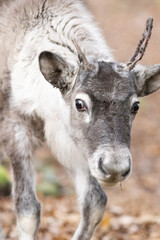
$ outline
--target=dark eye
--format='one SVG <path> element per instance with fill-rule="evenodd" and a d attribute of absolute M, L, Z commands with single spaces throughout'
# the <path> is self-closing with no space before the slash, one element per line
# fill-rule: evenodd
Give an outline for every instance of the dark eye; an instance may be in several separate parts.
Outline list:
<path fill-rule="evenodd" d="M 139 109 L 139 105 L 140 103 L 139 102 L 135 102 L 132 107 L 131 112 L 133 113 L 137 113 Z"/>
<path fill-rule="evenodd" d="M 85 105 L 84 101 L 83 101 L 80 99 L 76 99 L 75 102 L 76 107 L 78 111 L 86 111 L 87 109 L 86 105 Z"/>

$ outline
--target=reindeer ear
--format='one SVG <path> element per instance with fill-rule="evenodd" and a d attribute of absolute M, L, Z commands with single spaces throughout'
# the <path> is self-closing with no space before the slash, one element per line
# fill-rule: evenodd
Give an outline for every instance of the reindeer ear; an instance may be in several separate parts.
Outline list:
<path fill-rule="evenodd" d="M 150 94 L 156 91 L 160 88 L 160 64 L 155 64 L 157 65 L 154 65 L 146 67 L 138 65 L 134 68 L 133 72 L 134 72 L 135 79 L 135 83 L 137 91 L 137 95 L 140 97 L 142 97 Z"/>
<path fill-rule="evenodd" d="M 41 72 L 47 81 L 53 85 L 55 87 L 59 88 L 63 94 L 64 93 L 67 92 L 70 88 L 73 77 L 73 68 L 71 71 L 71 66 L 69 66 L 64 59 L 57 55 L 50 52 L 45 51 L 41 53 L 39 57 L 39 64 Z"/>

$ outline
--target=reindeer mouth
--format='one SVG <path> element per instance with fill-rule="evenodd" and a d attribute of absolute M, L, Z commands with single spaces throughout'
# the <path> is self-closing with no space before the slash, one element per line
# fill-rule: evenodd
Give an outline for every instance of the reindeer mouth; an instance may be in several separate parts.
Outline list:
<path fill-rule="evenodd" d="M 117 184 L 118 183 L 119 183 L 123 182 L 126 178 L 125 176 L 117 177 L 110 175 L 104 177 L 102 176 L 96 176 L 95 174 L 95 177 L 101 186 L 106 187 L 111 187 Z"/>
<path fill-rule="evenodd" d="M 96 177 L 97 180 L 102 187 L 110 187 L 114 186 L 119 183 L 123 181 L 125 178 L 121 179 L 111 179 L 113 178 L 109 179 L 105 179 L 99 178 Z"/>
<path fill-rule="evenodd" d="M 112 187 L 116 185 L 116 184 L 120 182 L 118 181 L 106 181 L 102 179 L 98 178 L 96 178 L 99 183 L 102 187 Z"/>

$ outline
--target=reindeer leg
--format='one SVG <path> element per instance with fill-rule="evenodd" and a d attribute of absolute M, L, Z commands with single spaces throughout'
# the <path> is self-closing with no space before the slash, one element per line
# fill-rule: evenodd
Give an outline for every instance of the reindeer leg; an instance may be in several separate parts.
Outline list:
<path fill-rule="evenodd" d="M 97 181 L 89 172 L 90 171 L 84 171 L 80 173 L 78 172 L 77 172 L 75 177 L 76 181 L 75 182 L 77 193 L 79 197 L 80 210 L 81 216 L 81 220 L 77 230 L 76 231 L 72 239 L 73 240 L 90 240 L 96 228 L 102 219 L 104 214 L 105 207 L 107 202 L 107 198 L 106 195 Z"/>
<path fill-rule="evenodd" d="M 34 240 L 39 225 L 40 219 L 40 205 L 36 197 L 35 191 L 34 176 L 34 172 L 32 163 L 33 139 L 30 134 L 29 130 L 23 123 L 22 119 L 15 119 L 12 115 L 12 118 L 5 120 L 5 127 L 7 123 L 7 127 L 3 128 L 3 142 L 7 153 L 10 158 L 13 172 L 13 196 L 14 200 L 17 219 L 17 224 L 19 235 L 19 240 Z"/>

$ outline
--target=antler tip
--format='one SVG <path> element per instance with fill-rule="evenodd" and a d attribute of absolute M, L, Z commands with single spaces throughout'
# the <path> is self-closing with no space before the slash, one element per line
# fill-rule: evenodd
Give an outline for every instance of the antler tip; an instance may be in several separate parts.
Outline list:
<path fill-rule="evenodd" d="M 149 18 L 148 18 L 146 22 L 146 26 L 145 30 L 143 34 L 143 36 L 139 43 L 137 48 L 134 54 L 130 60 L 126 65 L 130 71 L 131 70 L 135 67 L 135 66 L 137 62 L 141 60 L 144 54 L 146 49 L 151 36 L 153 25 L 153 18 L 151 17 Z"/>

